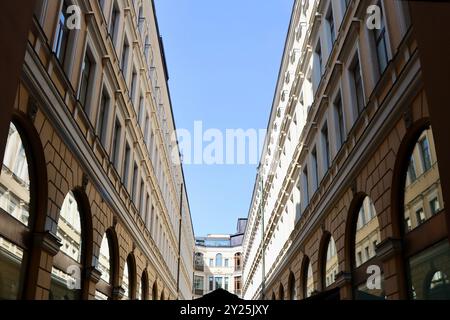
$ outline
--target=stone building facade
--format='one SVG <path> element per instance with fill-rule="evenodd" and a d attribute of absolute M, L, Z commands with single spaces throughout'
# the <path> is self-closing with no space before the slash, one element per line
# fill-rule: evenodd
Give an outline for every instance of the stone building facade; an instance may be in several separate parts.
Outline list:
<path fill-rule="evenodd" d="M 25 58 L 19 71 L 11 68 L 10 81 L 19 78 L 13 106 L 2 106 L 2 119 L 7 121 L 9 129 L 0 147 L 4 159 L 0 179 L 0 299 L 190 299 L 192 294 L 194 237 L 182 167 L 180 163 L 178 145 L 173 133 L 175 129 L 167 81 L 168 77 L 162 40 L 159 34 L 153 1 L 147 0 L 82 0 L 39 0 L 34 7 L 34 12 L 26 40 Z M 5 59 L 14 54 L 20 55 L 20 46 L 11 46 L 4 55 Z M 14 8 L 6 8 L 2 13 L 14 12 Z M 2 83 L 9 81 L 2 76 Z"/>
<path fill-rule="evenodd" d="M 321 292 L 338 289 L 341 299 L 450 299 L 450 225 L 445 205 L 449 200 L 450 186 L 446 183 L 448 155 L 445 146 L 448 133 L 442 122 L 449 114 L 441 104 L 445 96 L 443 87 L 449 84 L 448 77 L 440 75 L 438 64 L 447 71 L 449 58 L 439 53 L 440 61 L 430 58 L 438 46 L 426 40 L 425 31 L 433 32 L 420 13 L 425 11 L 438 17 L 439 27 L 449 30 L 443 22 L 450 12 L 449 4 L 435 4 L 399 1 L 343 0 L 297 0 L 294 4 L 266 139 L 249 212 L 248 225 L 243 244 L 244 277 L 243 296 L 248 299 L 304 299 Z M 379 24 L 373 29 L 373 16 Z M 434 80 L 429 70 L 433 70 Z"/>
<path fill-rule="evenodd" d="M 211 234 L 205 237 L 196 237 L 196 247 L 194 259 L 194 289 L 193 293 L 194 299 L 199 298 L 206 294 L 218 289 L 223 289 L 239 297 L 242 297 L 242 241 L 246 226 L 246 219 L 238 219 L 236 233 L 223 235 Z"/>

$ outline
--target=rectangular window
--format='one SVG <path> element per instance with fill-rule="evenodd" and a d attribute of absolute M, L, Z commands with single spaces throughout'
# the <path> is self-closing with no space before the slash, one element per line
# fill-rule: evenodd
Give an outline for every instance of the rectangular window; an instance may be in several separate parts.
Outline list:
<path fill-rule="evenodd" d="M 330 166 L 331 159 L 330 158 L 330 147 L 329 140 L 328 127 L 326 121 L 324 125 L 322 128 L 321 133 L 322 143 L 324 154 L 324 158 L 323 156 L 324 162 L 324 168 L 325 168 L 324 172 L 327 171 Z"/>
<path fill-rule="evenodd" d="M 68 16 L 67 12 L 69 5 L 67 1 L 62 1 L 61 9 L 59 13 L 57 26 L 55 34 L 55 41 L 53 50 L 60 63 L 64 65 L 69 40 L 70 30 L 67 26 L 67 20 Z"/>
<path fill-rule="evenodd" d="M 216 291 L 218 289 L 222 289 L 223 287 L 223 278 L 221 277 L 215 277 L 215 287 Z"/>
<path fill-rule="evenodd" d="M 142 95 L 141 95 L 139 99 L 139 105 L 138 118 L 138 122 L 141 127 L 141 129 L 144 128 L 144 122 L 143 124 L 145 111 L 144 99 Z M 145 136 L 145 131 L 144 133 L 144 138 Z"/>
<path fill-rule="evenodd" d="M 210 276 L 209 279 L 209 291 L 213 291 L 214 289 L 214 277 Z"/>
<path fill-rule="evenodd" d="M 420 141 L 420 148 L 422 163 L 424 171 L 425 172 L 431 169 L 432 164 L 431 162 L 431 158 L 429 144 L 428 140 L 426 137 L 421 140 Z"/>
<path fill-rule="evenodd" d="M 229 279 L 230 278 L 226 277 L 224 279 L 225 283 L 224 284 L 224 289 L 228 291 L 229 289 Z"/>
<path fill-rule="evenodd" d="M 209 261 L 209 266 L 212 267 L 214 266 L 214 261 L 215 260 L 211 259 Z"/>
<path fill-rule="evenodd" d="M 141 213 L 141 215 L 143 218 L 145 214 L 144 191 L 144 184 L 143 180 L 141 180 L 140 189 L 140 194 L 139 209 Z"/>
<path fill-rule="evenodd" d="M 224 267 L 229 267 L 229 259 L 225 259 L 224 262 Z"/>
<path fill-rule="evenodd" d="M 118 36 L 119 25 L 120 15 L 120 9 L 119 9 L 116 1 L 114 1 L 113 8 L 111 16 L 110 24 L 109 25 L 110 27 L 109 32 L 113 41 L 114 45 L 116 45 Z"/>
<path fill-rule="evenodd" d="M 308 172 L 308 168 L 305 166 L 302 177 L 302 183 L 304 194 L 304 203 L 305 209 L 309 204 L 309 183 Z"/>
<path fill-rule="evenodd" d="M 124 162 L 122 170 L 122 176 L 123 182 L 126 188 L 128 189 L 129 179 L 129 170 L 131 158 L 131 151 L 129 146 L 128 143 L 126 144 L 125 153 Z"/>
<path fill-rule="evenodd" d="M 416 217 L 418 225 L 422 224 L 426 219 L 425 216 L 423 208 L 419 208 L 421 209 L 416 210 Z"/>
<path fill-rule="evenodd" d="M 122 51 L 121 64 L 121 68 L 123 76 L 127 79 L 128 61 L 130 47 L 127 39 L 125 38 L 123 47 Z"/>
<path fill-rule="evenodd" d="M 380 74 L 382 74 L 387 66 L 388 60 L 387 48 L 386 31 L 384 20 L 383 13 L 381 13 L 381 22 L 380 29 L 376 28 L 374 30 L 374 36 L 377 53 L 378 63 Z M 381 2 L 380 4 L 379 2 L 377 7 L 382 8 Z"/>
<path fill-rule="evenodd" d="M 106 146 L 107 132 L 109 125 L 108 127 L 109 109 L 110 99 L 105 88 L 103 88 L 100 103 L 99 113 L 98 118 L 99 118 L 97 130 L 97 134 L 99 135 L 100 139 L 101 142 L 104 147 Z"/>
<path fill-rule="evenodd" d="M 330 47 L 331 49 L 336 38 L 335 31 L 334 19 L 333 16 L 332 4 L 330 1 L 330 8 L 326 19 L 327 21 L 328 26 L 330 34 Z"/>
<path fill-rule="evenodd" d="M 363 84 L 361 75 L 360 62 L 358 56 L 359 55 L 356 55 L 352 70 L 351 71 L 353 81 L 356 103 L 357 110 L 359 115 L 361 113 L 365 106 L 363 88 Z"/>
<path fill-rule="evenodd" d="M 410 183 L 413 183 L 417 178 L 415 163 L 414 159 L 412 156 L 410 162 L 408 169 L 408 176 Z"/>
<path fill-rule="evenodd" d="M 318 165 L 317 152 L 316 148 L 314 148 L 311 153 L 312 159 L 312 167 L 313 171 L 312 175 L 313 180 L 313 184 L 312 189 L 314 193 L 317 190 L 319 182 L 318 175 Z"/>
<path fill-rule="evenodd" d="M 79 98 L 80 102 L 85 109 L 87 111 L 88 95 L 91 82 L 91 75 L 93 67 L 93 64 L 88 51 L 86 51 L 86 52 L 82 66 L 81 81 L 79 94 Z"/>
<path fill-rule="evenodd" d="M 131 195 L 133 203 L 137 204 L 137 189 L 138 171 L 138 167 L 136 163 L 134 165 L 133 173 L 132 188 Z"/>
<path fill-rule="evenodd" d="M 341 95 L 339 94 L 336 98 L 334 105 L 336 120 L 336 134 L 337 150 L 340 150 L 341 146 L 342 146 L 346 139 L 345 124 L 343 108 L 342 104 Z"/>
<path fill-rule="evenodd" d="M 114 131 L 114 138 L 112 152 L 111 151 L 112 157 L 112 161 L 115 166 L 117 170 L 119 166 L 118 160 L 119 161 L 120 144 L 121 136 L 121 125 L 118 119 L 116 118 L 115 126 Z"/>
<path fill-rule="evenodd" d="M 135 105 L 135 101 L 137 86 L 137 73 L 135 69 L 133 69 L 133 71 L 131 81 L 130 92 L 129 92 L 131 100 L 133 104 L 134 105 Z"/>
<path fill-rule="evenodd" d="M 433 215 L 439 212 L 440 210 L 440 205 L 439 201 L 437 197 L 434 197 L 430 202 L 430 208 L 431 212 Z"/>

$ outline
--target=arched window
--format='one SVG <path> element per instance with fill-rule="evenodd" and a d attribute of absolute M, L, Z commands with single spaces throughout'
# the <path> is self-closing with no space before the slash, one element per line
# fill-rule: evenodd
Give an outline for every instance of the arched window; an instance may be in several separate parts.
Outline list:
<path fill-rule="evenodd" d="M 82 260 L 83 256 L 82 229 L 81 218 L 78 201 L 71 190 L 67 195 L 62 205 L 58 222 L 57 235 L 60 240 L 62 245 L 59 253 L 55 256 L 52 270 L 50 294 L 50 299 L 59 300 L 74 300 L 81 299 L 81 297 L 83 266 Z"/>
<path fill-rule="evenodd" d="M 421 134 L 410 156 L 409 165 L 407 170 L 404 195 L 404 222 L 405 234 L 417 228 L 436 214 L 443 210 L 442 191 L 441 189 L 440 178 L 432 130 L 428 129 Z"/>
<path fill-rule="evenodd" d="M 289 290 L 289 299 L 292 300 L 297 300 L 297 291 L 295 281 L 295 277 L 293 273 L 291 271 L 289 278 L 288 286 Z"/>
<path fill-rule="evenodd" d="M 112 244 L 110 238 L 106 232 L 103 237 L 100 249 L 98 261 L 98 269 L 101 273 L 101 278 L 97 286 L 96 297 L 97 300 L 106 300 L 111 297 L 112 287 L 112 278 L 113 264 L 112 257 L 114 253 Z"/>
<path fill-rule="evenodd" d="M 272 292 L 272 300 L 275 301 L 276 300 L 276 296 L 274 292 Z"/>
<path fill-rule="evenodd" d="M 402 175 L 404 179 L 404 198 L 402 215 L 404 241 L 405 245 L 404 250 L 407 262 L 407 279 L 410 299 L 427 299 L 450 299 L 450 288 L 448 278 L 450 271 L 450 245 L 448 239 L 448 233 L 438 226 L 446 225 L 446 214 L 442 194 L 439 170 L 432 128 L 428 126 L 417 133 L 409 147 L 409 152 L 404 160 Z M 409 240 L 417 239 L 413 242 Z"/>
<path fill-rule="evenodd" d="M 218 267 L 222 267 L 223 258 L 222 253 L 221 255 L 220 253 L 216 255 L 216 261 L 215 266 Z"/>
<path fill-rule="evenodd" d="M 0 208 L 25 225 L 29 226 L 30 187 L 30 180 L 28 170 L 28 161 L 22 139 L 15 125 L 11 123 L 8 136 L 0 179 Z"/>
<path fill-rule="evenodd" d="M 155 281 L 153 285 L 152 292 L 152 300 L 158 300 L 158 295 L 157 282 Z"/>
<path fill-rule="evenodd" d="M 336 278 L 337 273 L 338 275 L 339 269 L 338 258 L 336 249 L 336 245 L 333 237 L 331 235 L 330 237 L 326 253 L 326 257 L 324 273 L 324 278 L 325 288 L 329 287 L 331 285 L 335 282 Z"/>
<path fill-rule="evenodd" d="M 148 279 L 147 272 L 145 271 L 143 271 L 141 278 L 141 282 L 139 288 L 138 299 L 141 300 L 147 300 L 148 294 Z"/>
<path fill-rule="evenodd" d="M 25 265 L 23 262 L 26 257 L 28 246 L 26 238 L 31 233 L 32 217 L 30 215 L 31 199 L 30 190 L 32 187 L 30 183 L 28 154 L 22 136 L 13 122 L 10 125 L 0 177 L 0 301 L 5 299 L 12 300 L 21 298 L 22 294 L 23 280 Z M 15 235 L 11 234 L 10 230 L 21 230 Z"/>
<path fill-rule="evenodd" d="M 135 279 L 136 275 L 134 259 L 131 253 L 128 257 L 126 262 L 124 268 L 122 283 L 122 287 L 124 290 L 123 300 L 130 300 L 135 299 L 135 283 L 136 283 Z"/>
<path fill-rule="evenodd" d="M 160 300 L 162 301 L 165 300 L 164 290 L 161 294 Z"/>
<path fill-rule="evenodd" d="M 380 240 L 381 237 L 379 224 L 376 211 L 373 202 L 368 196 L 363 196 L 359 202 L 358 214 L 357 218 L 354 245 L 354 259 L 353 264 L 356 269 L 354 272 L 355 296 L 356 299 L 384 299 L 384 294 L 382 283 L 381 262 L 376 259 L 376 247 Z M 374 271 L 380 273 L 380 277 L 376 285 L 368 287 L 367 282 L 368 275 L 366 266 L 374 266 L 378 269 Z M 365 272 L 357 272 L 359 268 Z"/>
<path fill-rule="evenodd" d="M 280 284 L 279 291 L 279 300 L 284 300 L 285 296 L 284 295 L 284 288 L 282 284 Z"/>
<path fill-rule="evenodd" d="M 304 279 L 303 284 L 303 292 L 304 298 L 308 298 L 312 296 L 313 292 L 315 291 L 313 273 L 311 264 L 308 258 L 306 256 L 305 258 L 303 278 Z"/>

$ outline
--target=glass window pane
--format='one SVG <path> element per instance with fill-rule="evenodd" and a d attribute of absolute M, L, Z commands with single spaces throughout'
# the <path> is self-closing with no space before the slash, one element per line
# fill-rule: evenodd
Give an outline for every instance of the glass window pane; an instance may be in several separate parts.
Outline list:
<path fill-rule="evenodd" d="M 355 239 L 355 264 L 357 268 L 375 256 L 375 251 L 372 244 L 375 242 L 380 244 L 380 237 L 381 239 L 379 224 L 374 206 L 372 200 L 367 196 L 363 201 L 359 211 L 358 218 L 356 234 Z"/>
<path fill-rule="evenodd" d="M 412 299 L 423 300 L 435 300 L 450 299 L 450 281 L 449 277 L 450 273 L 450 246 L 448 240 L 446 240 L 426 250 L 411 258 L 408 262 L 410 279 L 409 278 L 410 295 Z"/>
<path fill-rule="evenodd" d="M 74 272 L 70 274 L 59 269 L 53 267 L 51 275 L 51 282 L 49 298 L 51 300 L 79 300 L 81 297 L 81 292 L 80 287 L 81 281 L 80 276 L 81 272 Z"/>
<path fill-rule="evenodd" d="M 329 286 L 335 282 L 335 276 L 339 271 L 338 258 L 336 249 L 336 245 L 333 237 L 331 237 L 328 246 L 326 259 L 325 274 L 325 286 L 327 287 Z"/>
<path fill-rule="evenodd" d="M 21 272 L 23 256 L 23 250 L 19 247 L 10 242 L 4 238 L 0 237 L 0 300 L 14 300 L 19 298 L 20 291 L 21 277 Z"/>
<path fill-rule="evenodd" d="M 0 207 L 9 214 L 27 226 L 29 222 L 30 188 L 30 184 L 28 168 L 28 161 L 24 147 L 19 133 L 15 125 L 10 123 L 9 133 L 4 155 L 3 164 L 0 176 Z"/>
<path fill-rule="evenodd" d="M 442 194 L 439 171 L 437 161 L 433 162 L 435 155 L 434 143 L 432 129 L 430 128 L 422 133 L 417 142 L 411 155 L 411 162 L 408 171 L 408 176 L 405 182 L 404 207 L 404 221 L 405 233 L 413 230 L 425 222 L 445 207 L 441 202 Z"/>
<path fill-rule="evenodd" d="M 105 234 L 102 241 L 101 245 L 100 252 L 98 267 L 101 272 L 101 279 L 108 283 L 110 283 L 111 264 L 110 255 L 110 251 L 108 239 L 106 234 Z"/>
<path fill-rule="evenodd" d="M 72 192 L 69 192 L 64 201 L 62 206 L 58 223 L 57 235 L 61 240 L 62 244 L 61 249 L 62 252 L 76 261 L 81 263 L 81 246 L 82 242 L 81 235 L 81 226 L 80 215 L 77 202 Z"/>

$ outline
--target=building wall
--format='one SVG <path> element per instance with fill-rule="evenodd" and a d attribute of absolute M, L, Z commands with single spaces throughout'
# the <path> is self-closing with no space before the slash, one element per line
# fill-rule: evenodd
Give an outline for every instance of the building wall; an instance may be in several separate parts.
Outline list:
<path fill-rule="evenodd" d="M 229 283 L 227 288 L 225 288 L 225 280 L 222 280 L 222 289 L 224 289 L 235 295 L 241 296 L 241 290 L 236 285 L 236 281 L 242 281 L 242 265 L 239 265 L 236 260 L 236 255 L 242 253 L 242 246 L 223 248 L 219 248 L 199 246 L 197 244 L 196 249 L 196 254 L 201 254 L 201 263 L 196 263 L 195 272 L 194 276 L 203 278 L 203 289 L 197 290 L 194 285 L 194 298 L 198 298 L 208 293 L 217 289 L 216 282 L 217 277 L 223 278 L 228 278 Z M 218 254 L 222 255 L 222 265 L 216 265 L 216 259 Z M 214 284 L 211 291 L 209 281 L 210 277 L 214 278 Z M 228 267 L 226 267 L 225 262 L 226 258 L 228 261 Z"/>
<path fill-rule="evenodd" d="M 247 230 L 244 239 L 244 298 L 305 298 L 317 292 L 339 287 L 342 299 L 362 298 L 368 292 L 372 297 L 394 299 L 413 297 L 424 298 L 415 282 L 413 291 L 408 283 L 408 273 L 413 275 L 419 269 L 421 254 L 431 253 L 431 248 L 440 248 L 441 258 L 428 258 L 444 261 L 448 251 L 448 228 L 439 187 L 440 183 L 434 151 L 432 129 L 423 82 L 417 44 L 411 31 L 407 3 L 381 1 L 386 47 L 376 46 L 377 33 L 366 27 L 368 6 L 377 1 L 323 1 L 295 1 L 270 119 L 268 132 L 252 199 Z M 417 141 L 425 135 L 429 137 L 433 165 L 421 187 L 416 187 L 420 195 L 426 197 L 425 189 L 436 186 L 440 210 L 433 215 L 427 213 L 426 222 L 411 231 L 404 231 L 405 217 L 404 208 L 410 206 L 411 186 L 405 185 L 411 153 L 417 156 Z M 380 267 L 382 288 L 370 291 L 366 286 L 369 266 Z M 336 256 L 325 263 L 330 238 L 336 243 Z M 336 257 L 338 262 L 337 274 L 332 284 L 326 287 L 326 271 L 336 272 Z M 357 89 L 354 68 L 358 59 L 360 64 L 361 88 Z M 332 7 L 335 39 L 331 42 L 330 9 Z M 439 268 L 447 275 L 450 267 L 441 261 Z M 262 240 L 261 211 L 264 215 L 264 240 Z M 363 206 L 366 223 L 359 222 Z M 340 104 L 343 111 L 342 122 L 337 111 Z M 381 51 L 386 51 L 385 66 L 383 62 Z M 368 215 L 373 204 L 374 216 Z M 432 232 L 434 237 L 423 236 Z M 358 110 L 358 100 L 363 99 Z M 362 254 L 358 262 L 358 251 Z"/>
<path fill-rule="evenodd" d="M 51 282 L 52 265 L 67 266 L 69 262 L 59 249 L 59 241 L 56 236 L 63 202 L 70 190 L 75 193 L 81 218 L 82 247 L 81 270 L 83 275 L 81 297 L 92 300 L 101 287 L 111 299 L 120 299 L 123 295 L 123 275 L 126 261 L 130 272 L 131 298 L 137 298 L 142 277 L 147 287 L 143 298 L 174 299 L 178 297 L 177 286 L 178 242 L 180 189 L 183 193 L 182 239 L 180 277 L 180 298 L 191 298 L 192 287 L 194 236 L 182 169 L 176 156 L 178 147 L 170 135 L 175 131 L 167 83 L 167 74 L 152 1 L 114 1 L 118 16 L 116 31 L 111 31 L 113 1 L 100 1 L 73 1 L 81 10 L 81 29 L 69 31 L 65 59 L 58 58 L 56 42 L 62 1 L 38 1 L 33 25 L 29 33 L 27 50 L 13 116 L 13 124 L 17 127 L 26 149 L 30 175 L 30 216 L 33 223 L 26 227 L 25 236 L 34 240 L 27 242 L 17 233 L 16 222 L 11 220 L 5 209 L 0 213 L 2 221 L 7 221 L 0 233 L 1 237 L 25 249 L 17 298 L 48 299 Z M 111 263 L 111 284 L 102 283 L 98 268 L 99 250 L 106 231 L 112 248 Z M 86 68 L 86 54 L 91 61 L 91 71 L 88 78 L 86 100 L 83 94 L 83 72 Z M 123 62 L 124 36 L 129 40 L 127 68 Z M 102 97 L 107 92 L 107 108 L 101 109 Z M 115 129 L 116 120 L 121 125 L 120 140 Z M 129 148 L 129 162 L 127 159 L 127 144 Z M 101 132 L 101 121 L 106 121 Z M 133 82 L 133 69 L 137 73 Z"/>

